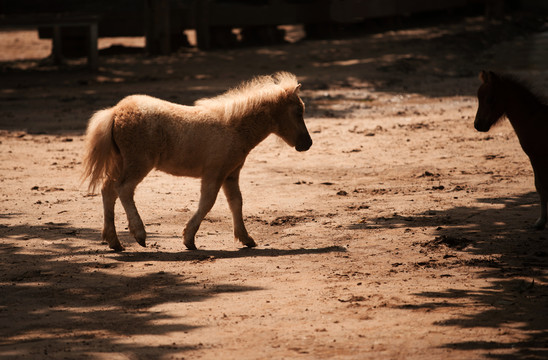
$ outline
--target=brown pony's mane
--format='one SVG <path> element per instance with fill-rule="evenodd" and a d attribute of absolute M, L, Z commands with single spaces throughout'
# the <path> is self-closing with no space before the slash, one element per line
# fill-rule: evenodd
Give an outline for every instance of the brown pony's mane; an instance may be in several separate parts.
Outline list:
<path fill-rule="evenodd" d="M 258 109 L 263 103 L 274 103 L 287 94 L 287 91 L 293 91 L 297 88 L 298 84 L 296 76 L 287 72 L 279 72 L 272 75 L 260 76 L 254 78 L 216 97 L 200 99 L 195 102 L 195 106 L 206 107 L 211 111 L 215 112 L 218 118 L 228 121 L 241 118 L 253 111 Z"/>
<path fill-rule="evenodd" d="M 500 78 L 501 81 L 505 83 L 510 84 L 511 88 L 524 98 L 526 100 L 543 105 L 547 104 L 546 98 L 537 93 L 535 89 L 531 85 L 525 81 L 506 74 L 501 74 L 497 73 L 496 75 Z"/>

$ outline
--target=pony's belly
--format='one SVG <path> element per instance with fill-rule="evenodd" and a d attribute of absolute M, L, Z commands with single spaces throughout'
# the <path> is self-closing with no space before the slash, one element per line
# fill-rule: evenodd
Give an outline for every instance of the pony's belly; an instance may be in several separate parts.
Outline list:
<path fill-rule="evenodd" d="M 200 167 L 196 167 L 174 166 L 167 166 L 163 165 L 165 166 L 157 166 L 156 168 L 161 171 L 175 176 L 182 176 L 199 178 L 202 174 L 202 168 Z"/>

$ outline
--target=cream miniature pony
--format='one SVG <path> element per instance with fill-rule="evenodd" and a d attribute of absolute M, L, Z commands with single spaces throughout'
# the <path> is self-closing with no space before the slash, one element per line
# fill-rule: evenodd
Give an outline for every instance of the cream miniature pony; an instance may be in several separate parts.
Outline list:
<path fill-rule="evenodd" d="M 248 247 L 256 246 L 255 240 L 249 236 L 244 224 L 242 212 L 242 198 L 239 186 L 239 174 L 250 151 L 272 132 L 298 151 L 306 151 L 311 147 L 312 141 L 303 119 L 304 104 L 298 95 L 300 86 L 294 74 L 280 72 L 272 75 L 257 77 L 217 97 L 198 100 L 194 106 L 179 105 L 144 95 L 127 96 L 115 106 L 95 113 L 90 120 L 87 131 L 84 177 L 90 179 L 89 187 L 92 192 L 101 182 L 104 213 L 104 227 L 101 236 L 115 252 L 125 250 L 117 237 L 114 220 L 115 201 L 119 197 L 127 215 L 130 232 L 141 246 L 146 246 L 146 232 L 134 201 L 134 192 L 136 187 L 153 168 L 177 176 L 187 176 L 201 178 L 201 194 L 198 209 L 188 222 L 183 233 L 185 247 L 195 250 L 195 235 L 202 221 L 214 204 L 219 190 L 223 188 L 232 214 L 235 238 Z"/>

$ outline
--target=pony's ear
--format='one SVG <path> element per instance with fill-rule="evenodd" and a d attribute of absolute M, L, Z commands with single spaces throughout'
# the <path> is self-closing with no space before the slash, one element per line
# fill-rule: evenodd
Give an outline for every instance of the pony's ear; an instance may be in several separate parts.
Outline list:
<path fill-rule="evenodd" d="M 286 94 L 290 96 L 294 94 L 297 94 L 300 88 L 301 88 L 301 84 L 299 82 L 299 84 L 294 87 L 296 88 L 290 89 L 286 89 Z"/>
<path fill-rule="evenodd" d="M 488 83 L 489 81 L 489 75 L 487 71 L 483 70 L 482 70 L 479 75 L 479 79 L 483 82 L 481 83 Z"/>
<path fill-rule="evenodd" d="M 492 83 L 492 82 L 497 80 L 498 77 L 497 76 L 493 71 L 488 71 L 482 70 L 479 76 L 479 77 L 482 82 L 486 84 L 488 83 Z"/>

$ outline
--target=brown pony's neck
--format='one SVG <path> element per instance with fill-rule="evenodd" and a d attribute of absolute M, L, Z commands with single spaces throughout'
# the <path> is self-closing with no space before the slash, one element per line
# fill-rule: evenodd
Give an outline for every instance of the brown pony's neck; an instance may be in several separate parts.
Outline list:
<path fill-rule="evenodd" d="M 530 125 L 534 125 L 536 118 L 535 114 L 543 110 L 546 106 L 540 97 L 532 92 L 529 88 L 520 82 L 512 78 L 504 77 L 502 79 L 502 89 L 501 89 L 506 106 L 505 113 L 515 129 Z"/>

